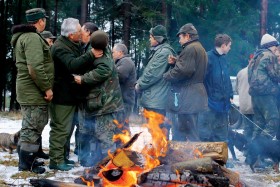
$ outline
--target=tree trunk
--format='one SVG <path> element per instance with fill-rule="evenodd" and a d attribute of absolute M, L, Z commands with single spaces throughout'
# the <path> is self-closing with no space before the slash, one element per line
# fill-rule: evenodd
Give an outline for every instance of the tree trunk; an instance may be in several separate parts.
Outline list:
<path fill-rule="evenodd" d="M 87 20 L 88 10 L 88 0 L 82 0 L 81 3 L 81 17 L 80 22 L 82 26 Z"/>
<path fill-rule="evenodd" d="M 266 33 L 267 27 L 267 17 L 268 5 L 268 1 L 266 0 L 261 0 L 261 16 L 260 20 L 261 18 L 260 23 L 260 38 L 262 38 L 262 36 Z"/>
<path fill-rule="evenodd" d="M 55 5 L 54 20 L 53 33 L 55 37 L 57 34 L 57 20 L 58 6 L 58 0 L 55 0 Z"/>
<path fill-rule="evenodd" d="M 131 1 L 129 0 L 125 0 L 124 3 L 124 17 L 123 30 L 124 32 L 123 37 L 124 43 L 127 47 L 128 51 L 130 51 L 130 33 L 131 29 L 130 31 L 131 23 Z"/>

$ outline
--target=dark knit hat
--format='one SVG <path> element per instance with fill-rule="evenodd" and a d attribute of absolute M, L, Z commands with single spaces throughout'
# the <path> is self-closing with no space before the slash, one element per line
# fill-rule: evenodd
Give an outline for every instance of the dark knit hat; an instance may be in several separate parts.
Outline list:
<path fill-rule="evenodd" d="M 57 37 L 53 36 L 53 34 L 49 31 L 44 31 L 40 33 L 43 38 L 45 39 L 50 38 L 50 39 L 54 39 Z"/>
<path fill-rule="evenodd" d="M 107 33 L 103 31 L 99 30 L 96 31 L 91 34 L 90 41 L 91 46 L 95 49 L 98 49 L 103 50 L 107 47 L 109 40 Z"/>
<path fill-rule="evenodd" d="M 167 32 L 165 27 L 161 25 L 158 25 L 150 29 L 150 31 L 149 31 L 152 36 L 153 34 L 153 36 L 157 42 L 162 43 L 160 42 L 164 42 L 162 41 L 167 38 Z"/>
<path fill-rule="evenodd" d="M 268 34 L 264 34 L 262 37 L 261 41 L 260 45 L 261 43 L 261 48 L 269 48 L 273 46 L 279 46 L 279 43 L 276 39 L 276 38 Z"/>
<path fill-rule="evenodd" d="M 184 25 L 180 28 L 180 29 L 178 33 L 176 35 L 178 38 L 179 34 L 183 33 L 184 34 L 190 34 L 197 35 L 198 33 L 196 29 L 193 25 L 192 23 L 188 23 Z"/>
<path fill-rule="evenodd" d="M 46 13 L 44 9 L 42 8 L 34 8 L 29 10 L 28 10 L 24 13 L 26 13 L 26 18 L 27 22 L 33 22 L 38 20 L 42 18 L 48 18 L 48 16 L 46 16 Z"/>

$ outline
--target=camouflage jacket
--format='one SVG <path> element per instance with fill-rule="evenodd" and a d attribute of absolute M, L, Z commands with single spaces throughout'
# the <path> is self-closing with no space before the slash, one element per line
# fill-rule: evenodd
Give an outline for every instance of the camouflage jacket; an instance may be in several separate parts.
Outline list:
<path fill-rule="evenodd" d="M 83 75 L 82 76 L 82 85 L 85 85 L 90 88 L 90 94 L 86 97 L 86 101 L 84 102 L 83 107 L 87 115 L 92 116 L 101 115 L 115 112 L 123 110 L 123 102 L 122 95 L 119 83 L 118 74 L 113 60 L 110 52 L 107 51 L 109 50 L 107 47 L 106 51 L 102 57 L 95 59 L 93 65 L 93 69 Z"/>
<path fill-rule="evenodd" d="M 249 93 L 251 96 L 258 95 L 277 95 L 279 92 L 279 88 L 278 83 L 280 80 L 280 65 L 279 65 L 277 60 L 277 56 L 274 54 L 268 49 L 261 49 L 256 52 L 256 53 L 252 62 L 249 66 L 248 69 L 248 79 L 250 87 L 249 89 Z"/>
<path fill-rule="evenodd" d="M 46 90 L 51 89 L 53 85 L 54 73 L 54 64 L 50 52 L 49 46 L 47 42 L 42 38 L 40 34 L 36 32 L 36 28 L 31 25 L 18 25 L 12 28 L 13 37 L 12 35 L 11 45 L 12 45 L 14 49 L 14 53 L 16 60 L 17 74 L 16 87 L 17 97 L 17 101 L 22 105 L 45 105 L 48 103 L 44 98 Z"/>

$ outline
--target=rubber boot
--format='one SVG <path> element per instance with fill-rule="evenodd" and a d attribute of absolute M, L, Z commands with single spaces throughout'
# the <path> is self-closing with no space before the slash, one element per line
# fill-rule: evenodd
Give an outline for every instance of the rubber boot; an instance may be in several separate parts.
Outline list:
<path fill-rule="evenodd" d="M 39 149 L 37 155 L 38 158 L 49 159 L 49 155 L 43 152 L 42 147 L 42 137 L 40 137 L 38 141 L 39 141 L 40 144 Z"/>
<path fill-rule="evenodd" d="M 19 171 L 30 171 L 39 174 L 41 174 L 45 172 L 45 169 L 41 167 L 34 165 L 34 164 L 36 161 L 36 153 L 32 152 L 25 151 L 21 149 L 20 148 L 19 155 L 19 167 L 18 165 Z"/>

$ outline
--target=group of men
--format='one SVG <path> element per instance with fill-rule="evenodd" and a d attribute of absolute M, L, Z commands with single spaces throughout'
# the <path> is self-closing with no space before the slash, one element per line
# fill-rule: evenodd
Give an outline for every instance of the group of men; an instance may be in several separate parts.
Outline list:
<path fill-rule="evenodd" d="M 36 159 L 41 151 L 41 135 L 50 115 L 50 122 L 49 155 L 50 161 L 49 168 L 59 170 L 71 170 L 76 162 L 68 159 L 70 138 L 76 125 L 78 131 L 76 140 L 80 164 L 86 167 L 93 166 L 105 156 L 108 150 L 113 150 L 118 147 L 112 140 L 113 135 L 121 131 L 112 120 L 117 120 L 123 125 L 122 129 L 129 130 L 129 117 L 135 103 L 135 91 L 139 96 L 139 105 L 149 111 L 153 111 L 165 116 L 167 112 L 178 114 L 178 124 L 172 126 L 172 140 L 209 141 L 227 141 L 228 127 L 228 113 L 233 96 L 232 87 L 229 75 L 229 65 L 225 57 L 231 47 L 231 38 L 225 34 L 218 34 L 215 39 L 215 47 L 207 53 L 199 41 L 198 30 L 190 23 L 182 26 L 177 34 L 182 50 L 178 56 L 168 42 L 166 27 L 159 25 L 151 28 L 149 32 L 151 49 L 147 64 L 142 75 L 136 80 L 135 65 L 128 54 L 128 48 L 123 44 L 119 43 L 114 46 L 112 51 L 108 48 L 109 39 L 106 33 L 99 30 L 95 24 L 88 22 L 81 26 L 78 20 L 73 18 L 64 19 L 61 28 L 61 34 L 53 44 L 52 39 L 56 38 L 49 32 L 44 31 L 47 17 L 44 9 L 36 8 L 26 11 L 27 24 L 14 26 L 12 30 L 13 34 L 11 43 L 14 48 L 14 54 L 18 71 L 17 80 L 17 100 L 20 104 L 23 117 L 20 140 L 18 144 L 19 164 L 19 170 L 26 170 L 41 173 L 46 171 Z M 256 63 L 252 72 L 249 76 L 249 80 L 255 80 L 250 92 L 251 96 L 260 92 L 251 90 L 261 84 L 253 76 L 257 74 L 255 70 L 260 63 Z M 160 127 L 165 130 L 168 139 L 171 125 L 164 123 Z M 268 98 L 264 102 L 274 103 L 273 98 Z M 269 68 L 273 69 L 276 65 L 267 63 Z M 253 97 L 253 101 L 260 102 L 259 97 Z M 278 81 L 278 77 L 272 72 L 274 80 Z M 259 60 L 262 56 L 255 55 L 255 58 Z M 270 122 L 271 126 L 275 127 L 275 123 Z M 263 45 L 270 43 L 265 41 Z M 50 37 L 51 41 L 45 39 Z M 269 46 L 265 46 L 270 50 Z"/>

